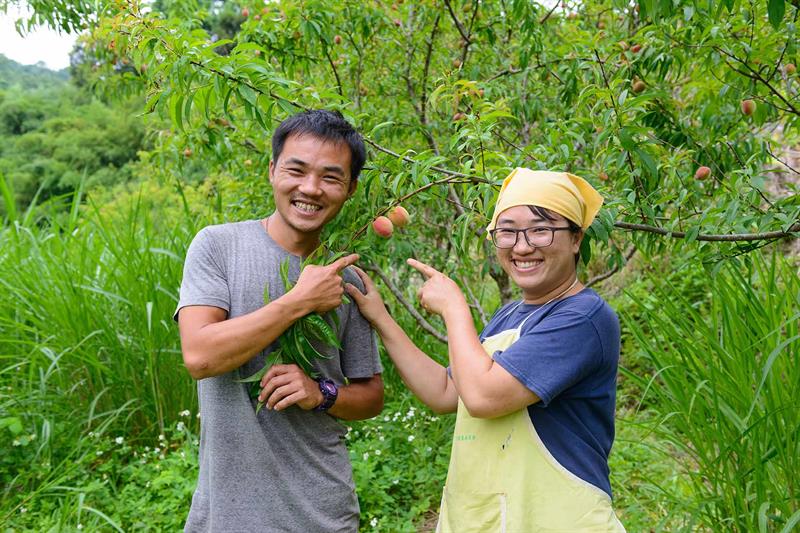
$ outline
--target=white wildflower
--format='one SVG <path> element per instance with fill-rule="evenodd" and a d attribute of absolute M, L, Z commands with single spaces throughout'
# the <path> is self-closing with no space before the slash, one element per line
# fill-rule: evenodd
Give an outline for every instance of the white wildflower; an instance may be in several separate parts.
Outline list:
<path fill-rule="evenodd" d="M 409 435 L 408 438 L 408 442 L 413 442 L 415 440 L 415 436 L 413 435 Z"/>
<path fill-rule="evenodd" d="M 373 517 L 370 521 L 370 526 L 374 528 L 376 527 L 378 523 L 378 519 L 375 517 Z"/>
<path fill-rule="evenodd" d="M 380 456 L 382 452 L 380 451 L 382 450 L 378 449 L 374 451 L 374 453 L 376 456 Z"/>
<path fill-rule="evenodd" d="M 190 412 L 189 410 L 184 410 L 179 413 L 179 416 L 184 417 L 189 417 L 191 413 Z"/>
<path fill-rule="evenodd" d="M 125 439 L 121 436 L 120 436 L 115 439 L 115 443 L 118 445 L 119 445 L 123 444 L 124 440 Z"/>

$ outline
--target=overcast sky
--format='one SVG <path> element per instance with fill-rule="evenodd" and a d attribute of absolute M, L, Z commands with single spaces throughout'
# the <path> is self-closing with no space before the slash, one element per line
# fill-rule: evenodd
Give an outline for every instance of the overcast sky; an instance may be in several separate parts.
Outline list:
<path fill-rule="evenodd" d="M 69 54 L 76 39 L 76 35 L 61 34 L 47 28 L 41 28 L 26 34 L 24 38 L 17 33 L 13 23 L 23 15 L 12 5 L 6 14 L 0 13 L 0 53 L 13 60 L 26 65 L 42 62 L 50 69 L 59 70 L 69 66 Z"/>

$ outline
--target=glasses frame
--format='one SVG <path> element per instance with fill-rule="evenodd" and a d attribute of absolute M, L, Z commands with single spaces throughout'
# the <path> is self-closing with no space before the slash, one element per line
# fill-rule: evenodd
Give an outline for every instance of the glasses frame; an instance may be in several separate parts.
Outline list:
<path fill-rule="evenodd" d="M 570 227 L 531 226 L 523 229 L 507 228 L 496 228 L 489 231 L 493 245 L 499 249 L 512 249 L 517 245 L 520 232 L 524 235 L 525 243 L 531 248 L 544 248 L 552 245 L 554 238 L 555 232 L 564 230 L 568 231 L 572 231 L 574 230 Z M 527 231 L 532 229 L 545 229 L 550 231 L 550 240 L 548 244 L 543 246 L 532 245 L 527 236 Z M 500 247 L 496 241 L 496 232 L 501 231 L 507 232 L 510 231 L 515 231 L 515 239 L 513 245 Z"/>

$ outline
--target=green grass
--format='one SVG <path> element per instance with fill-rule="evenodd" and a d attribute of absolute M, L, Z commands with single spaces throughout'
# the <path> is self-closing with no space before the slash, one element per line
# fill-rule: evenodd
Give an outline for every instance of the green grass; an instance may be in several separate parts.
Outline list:
<path fill-rule="evenodd" d="M 670 446 L 680 461 L 682 477 L 691 485 L 690 495 L 665 490 L 664 499 L 682 507 L 698 522 L 697 527 L 713 531 L 792 531 L 800 520 L 800 487 L 797 475 L 800 469 L 800 337 L 797 330 L 800 317 L 800 283 L 795 266 L 777 254 L 767 257 L 752 253 L 744 262 L 728 264 L 717 277 L 708 280 L 709 302 L 700 305 L 667 285 L 658 286 L 651 298 L 639 297 L 638 302 L 647 312 L 639 316 L 626 315 L 626 324 L 631 330 L 644 357 L 655 371 L 637 378 L 652 406 L 652 430 L 662 444 Z"/>

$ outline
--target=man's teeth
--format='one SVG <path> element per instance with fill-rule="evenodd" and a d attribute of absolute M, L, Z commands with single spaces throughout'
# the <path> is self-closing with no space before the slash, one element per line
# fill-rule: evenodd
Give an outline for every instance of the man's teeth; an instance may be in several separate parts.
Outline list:
<path fill-rule="evenodd" d="M 322 208 L 319 206 L 310 204 L 302 202 L 294 202 L 293 206 L 294 205 L 298 208 L 302 210 L 310 212 L 314 212 L 319 210 Z"/>
<path fill-rule="evenodd" d="M 542 262 L 537 260 L 538 261 L 515 261 L 516 266 L 519 268 L 529 268 L 537 265 Z"/>

